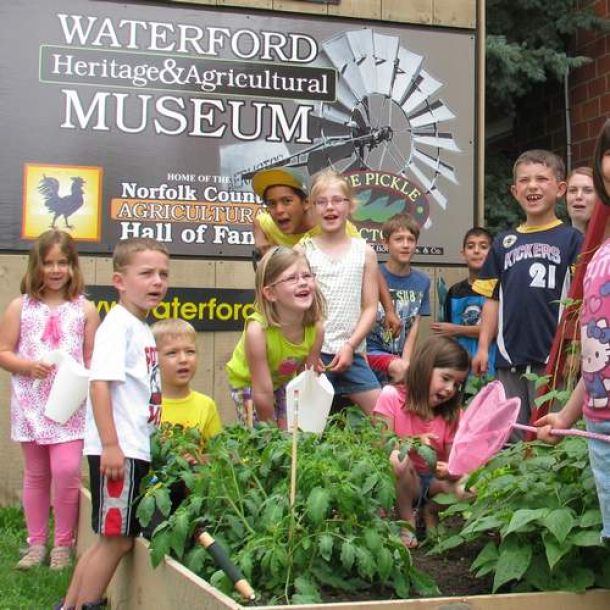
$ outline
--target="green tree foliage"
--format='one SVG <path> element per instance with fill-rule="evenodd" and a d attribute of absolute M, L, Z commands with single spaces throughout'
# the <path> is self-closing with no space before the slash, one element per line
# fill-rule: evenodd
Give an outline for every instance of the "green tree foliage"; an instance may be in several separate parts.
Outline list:
<path fill-rule="evenodd" d="M 486 81 L 486 110 L 488 123 L 502 118 L 519 116 L 519 102 L 528 96 L 538 94 L 546 83 L 562 83 L 567 71 L 584 65 L 591 58 L 575 55 L 572 51 L 574 34 L 579 30 L 595 30 L 610 31 L 608 20 L 594 14 L 591 7 L 578 0 L 487 0 Z M 490 144 L 486 151 L 485 206 L 486 225 L 493 232 L 506 229 L 519 223 L 521 219 L 519 207 L 510 195 L 511 172 L 513 160 L 513 151 L 500 151 Z"/>

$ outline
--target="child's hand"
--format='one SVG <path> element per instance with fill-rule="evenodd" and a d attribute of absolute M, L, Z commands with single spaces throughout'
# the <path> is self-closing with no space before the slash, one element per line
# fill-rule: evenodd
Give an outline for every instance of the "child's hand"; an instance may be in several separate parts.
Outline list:
<path fill-rule="evenodd" d="M 437 461 L 435 475 L 436 478 L 441 479 L 445 479 L 450 478 L 448 467 L 448 463 L 443 461 Z"/>
<path fill-rule="evenodd" d="M 44 361 L 31 361 L 28 367 L 28 374 L 32 377 L 37 379 L 41 379 L 46 378 L 50 374 L 54 367 L 54 365 L 45 363 Z"/>
<path fill-rule="evenodd" d="M 390 453 L 389 460 L 393 468 L 394 474 L 397 476 L 399 476 L 404 472 L 408 466 L 410 461 L 407 455 L 402 461 L 401 461 L 399 456 L 400 452 L 397 448 Z"/>
<path fill-rule="evenodd" d="M 354 351 L 351 345 L 346 343 L 334 357 L 327 367 L 327 370 L 334 373 L 340 373 L 346 370 L 353 362 Z"/>
<path fill-rule="evenodd" d="M 548 444 L 557 444 L 561 439 L 561 437 L 553 435 L 550 432 L 552 428 L 564 429 L 569 427 L 559 413 L 550 413 L 535 421 L 534 424 L 537 428 L 536 432 L 537 440 L 540 440 Z"/>
<path fill-rule="evenodd" d="M 423 433 L 425 434 L 418 435 L 418 437 L 424 445 L 428 446 L 432 446 L 432 440 L 438 440 L 438 436 L 436 434 L 432 433 Z"/>
<path fill-rule="evenodd" d="M 124 478 L 124 467 L 125 457 L 119 445 L 110 445 L 103 448 L 100 463 L 100 471 L 101 475 L 106 477 L 111 480 L 120 480 Z"/>
<path fill-rule="evenodd" d="M 402 324 L 400 319 L 394 310 L 390 310 L 392 311 L 386 312 L 384 323 L 384 328 L 390 332 L 392 337 L 396 337 L 400 332 Z"/>

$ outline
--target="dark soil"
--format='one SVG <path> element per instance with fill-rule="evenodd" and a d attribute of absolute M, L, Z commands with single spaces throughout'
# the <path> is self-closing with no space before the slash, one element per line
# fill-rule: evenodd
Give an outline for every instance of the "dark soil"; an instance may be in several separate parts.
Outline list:
<path fill-rule="evenodd" d="M 462 596 L 490 594 L 492 589 L 493 575 L 477 578 L 469 570 L 471 564 L 481 550 L 482 545 L 471 544 L 447 551 L 441 555 L 428 555 L 429 547 L 425 544 L 412 551 L 413 562 L 416 568 L 432 577 L 437 584 L 443 596 Z"/>

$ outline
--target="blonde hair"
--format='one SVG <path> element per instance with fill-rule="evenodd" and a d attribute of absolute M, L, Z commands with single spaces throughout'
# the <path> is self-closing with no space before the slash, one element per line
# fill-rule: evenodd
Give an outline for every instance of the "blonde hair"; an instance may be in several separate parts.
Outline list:
<path fill-rule="evenodd" d="M 156 342 L 158 345 L 167 339 L 186 338 L 192 340 L 196 345 L 197 333 L 194 327 L 188 322 L 182 319 L 176 318 L 169 318 L 155 322 L 151 327 L 152 332 Z"/>
<path fill-rule="evenodd" d="M 338 185 L 341 189 L 345 197 L 350 200 L 350 208 L 353 210 L 356 204 L 352 187 L 349 181 L 337 171 L 331 168 L 327 168 L 318 172 L 312 177 L 310 189 L 310 201 L 314 203 L 321 191 L 332 185 Z"/>
<path fill-rule="evenodd" d="M 165 245 L 150 238 L 132 238 L 119 241 L 115 246 L 113 253 L 113 271 L 118 272 L 122 272 L 131 262 L 134 254 L 147 251 L 156 251 L 161 253 L 169 258 L 169 253 Z"/>
<path fill-rule="evenodd" d="M 79 264 L 78 254 L 75 241 L 69 233 L 55 229 L 51 229 L 41 234 L 33 244 L 30 250 L 27 268 L 20 285 L 21 294 L 27 294 L 34 299 L 42 300 L 44 292 L 44 260 L 53 246 L 58 245 L 62 253 L 68 259 L 69 278 L 64 288 L 65 299 L 72 300 L 83 293 L 84 287 L 84 279 Z"/>
<path fill-rule="evenodd" d="M 255 300 L 256 309 L 265 319 L 269 326 L 280 326 L 281 322 L 275 304 L 264 297 L 263 288 L 272 285 L 286 269 L 298 262 L 304 262 L 311 271 L 308 260 L 302 252 L 282 246 L 275 246 L 264 255 L 257 267 L 255 279 L 256 301 Z M 316 283 L 314 291 L 314 299 L 309 309 L 304 313 L 303 325 L 308 326 L 316 323 L 325 317 L 325 299 Z"/>
<path fill-rule="evenodd" d="M 405 382 L 408 392 L 404 409 L 415 413 L 424 419 L 430 419 L 439 413 L 448 423 L 457 424 L 462 396 L 462 392 L 457 392 L 452 398 L 433 410 L 429 404 L 429 393 L 432 376 L 434 368 L 448 368 L 460 371 L 468 371 L 470 364 L 470 357 L 467 351 L 457 341 L 450 337 L 441 335 L 433 335 L 417 346 L 405 376 Z"/>

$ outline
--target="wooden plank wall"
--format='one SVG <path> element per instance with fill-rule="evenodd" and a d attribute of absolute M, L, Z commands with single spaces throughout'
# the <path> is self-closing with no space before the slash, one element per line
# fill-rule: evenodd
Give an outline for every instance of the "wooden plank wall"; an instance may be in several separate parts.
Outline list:
<path fill-rule="evenodd" d="M 338 5 L 326 5 L 295 0 L 172 0 L 176 2 L 214 6 L 251 8 L 334 16 L 462 28 L 476 28 L 476 0 L 341 0 Z M 240 334 L 236 332 L 199 333 L 199 369 L 193 383 L 194 388 L 212 396 L 217 401 L 223 422 L 234 421 L 235 416 L 224 373 L 224 367 Z M 188 287 L 253 288 L 253 275 L 251 263 L 243 261 L 211 261 L 179 259 L 171 262 L 171 286 Z M 10 441 L 10 378 L 6 372 L 0 370 L 0 505 L 18 502 L 21 491 L 21 456 L 19 447 Z M 19 283 L 25 269 L 27 256 L 22 254 L 0 254 L 0 308 L 2 312 L 11 299 L 18 295 Z M 86 282 L 91 285 L 108 285 L 111 277 L 111 260 L 107 257 L 81 257 Z M 432 277 L 433 287 L 441 275 L 449 285 L 466 276 L 461 268 L 420 267 Z M 432 301 L 433 312 L 436 312 L 436 296 L 433 291 Z M 422 335 L 427 332 L 429 320 L 423 326 Z"/>

